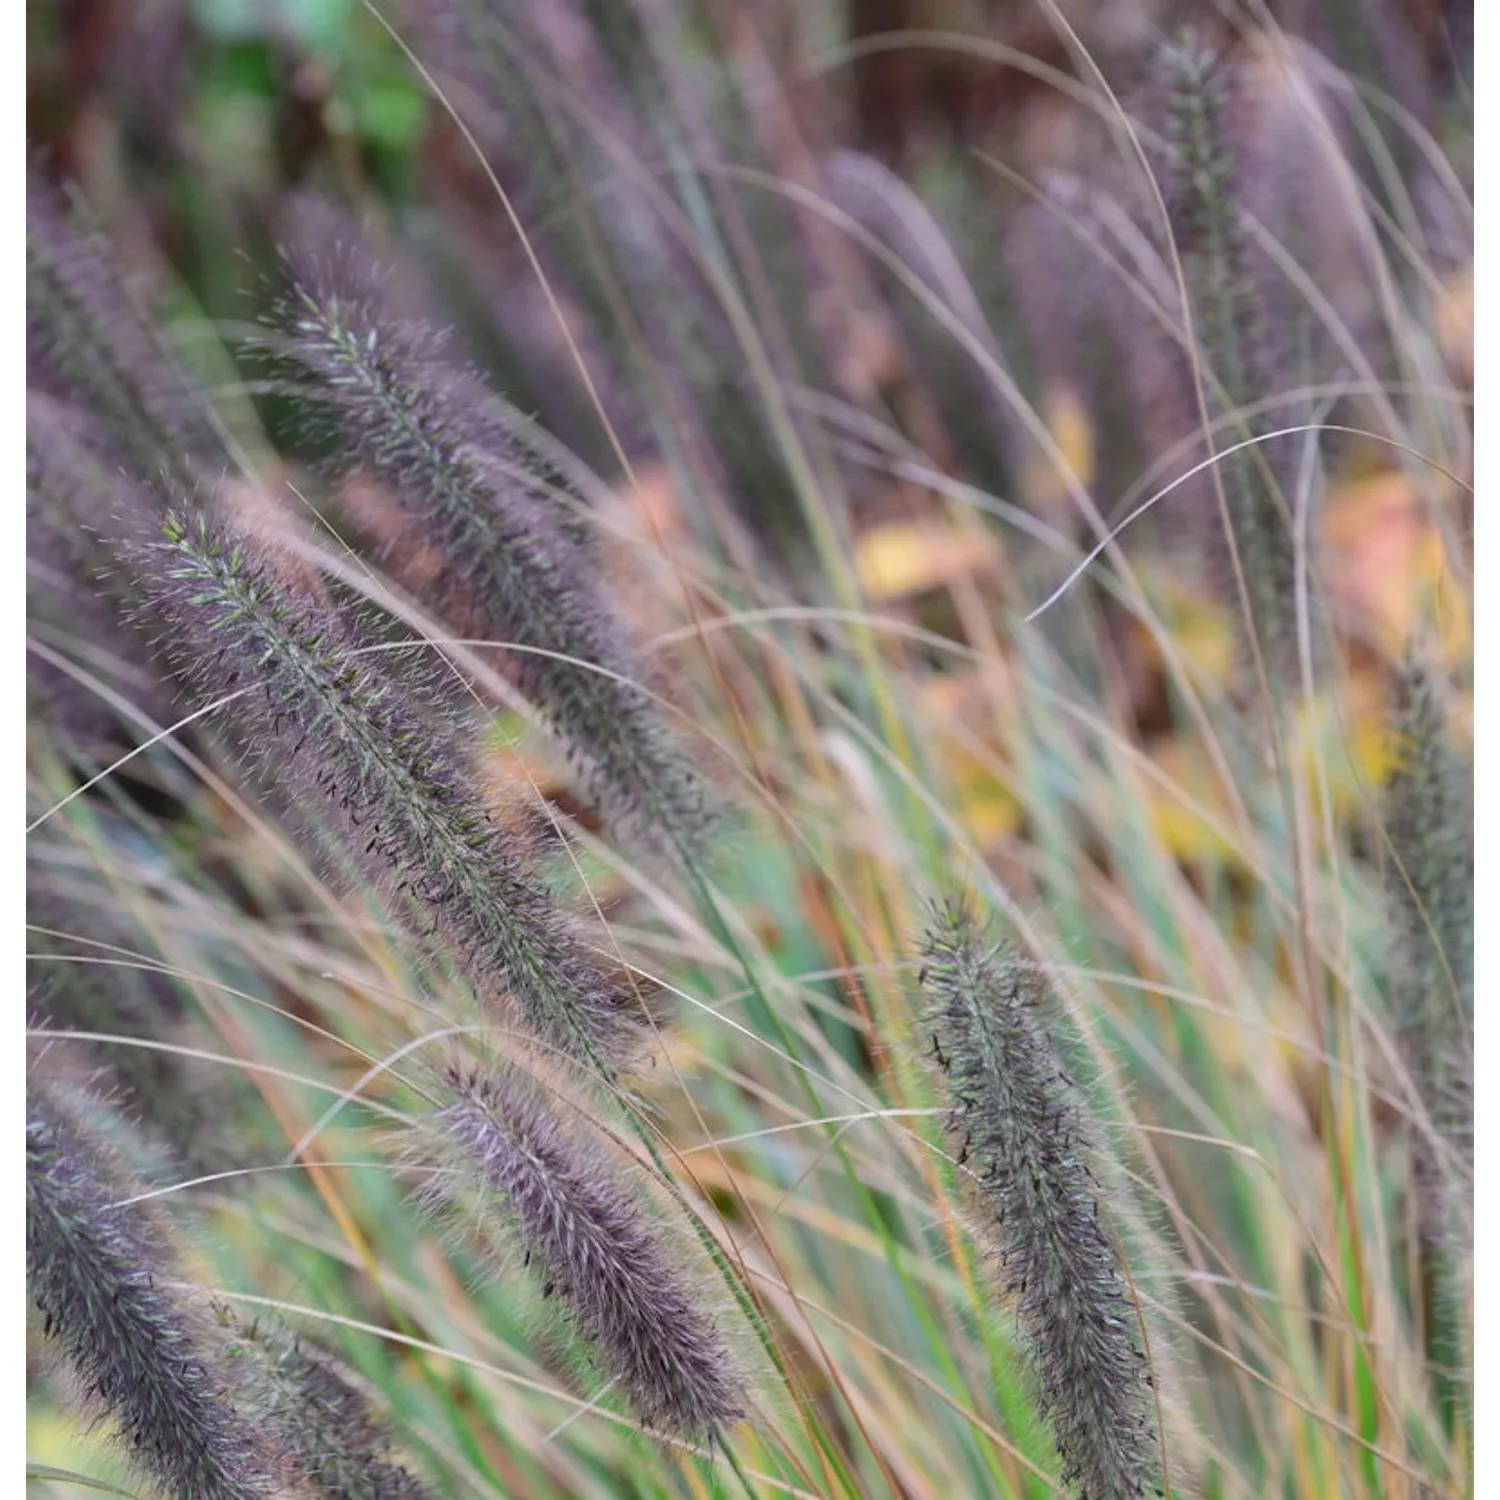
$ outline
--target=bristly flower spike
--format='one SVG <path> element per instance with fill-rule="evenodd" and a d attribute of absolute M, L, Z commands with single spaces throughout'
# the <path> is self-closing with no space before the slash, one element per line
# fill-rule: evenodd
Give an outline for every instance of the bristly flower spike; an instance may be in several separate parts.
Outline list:
<path fill-rule="evenodd" d="M 1414 651 L 1398 673 L 1394 705 L 1395 764 L 1385 786 L 1383 808 L 1389 844 L 1386 872 L 1390 982 L 1399 1045 L 1430 1124 L 1412 1134 L 1412 1187 L 1418 1235 L 1424 1262 L 1424 1319 L 1440 1404 L 1473 1402 L 1471 1380 L 1460 1374 L 1472 1360 L 1473 1252 L 1472 1206 L 1462 1168 L 1472 1172 L 1474 1056 L 1473 977 L 1473 825 L 1466 773 L 1450 737 L 1434 672 Z M 1443 1159 L 1445 1146 L 1461 1169 Z"/>
<path fill-rule="evenodd" d="M 1007 946 L 990 947 L 958 901 L 940 907 L 923 943 L 926 1025 L 952 1107 L 949 1126 L 966 1141 L 967 1163 L 993 1226 L 1001 1290 L 1014 1305 L 1038 1386 L 1040 1412 L 1051 1427 L 1063 1465 L 1063 1481 L 1088 1500 L 1118 1500 L 1152 1493 L 1160 1472 L 1154 1401 L 1135 1308 L 1127 1295 L 1120 1256 L 1101 1219 L 1101 1191 L 1088 1163 L 1090 1144 L 1082 1107 L 1047 1029 L 1042 983 Z"/>
<path fill-rule="evenodd" d="M 239 739 L 251 755 L 302 776 L 326 813 L 349 824 L 349 836 L 407 892 L 485 1002 L 508 990 L 533 1034 L 608 1078 L 640 1034 L 626 990 L 608 980 L 591 960 L 569 920 L 490 813 L 456 742 L 429 708 L 379 665 L 354 621 L 326 600 L 294 591 L 241 536 L 202 514 L 191 521 L 169 516 L 162 541 L 142 549 L 137 560 L 143 588 L 168 633 L 164 647 L 202 702 L 250 688 L 234 707 Z"/>
<path fill-rule="evenodd" d="M 432 1490 L 391 1456 L 389 1440 L 366 1399 L 332 1357 L 277 1328 L 258 1326 L 246 1330 L 233 1348 L 249 1364 L 245 1380 L 256 1392 L 261 1415 L 274 1430 L 287 1468 L 311 1486 L 311 1492 L 323 1500 L 432 1500 Z"/>
<path fill-rule="evenodd" d="M 545 1294 L 558 1297 L 602 1373 L 613 1381 L 643 1424 L 692 1440 L 712 1442 L 745 1415 L 745 1390 L 728 1348 L 687 1275 L 668 1251 L 645 1213 L 622 1186 L 618 1169 L 567 1129 L 533 1086 L 509 1067 L 486 1072 L 453 1070 L 448 1079 L 454 1101 L 436 1115 L 420 1153 L 440 1166 L 420 1192 L 425 1202 L 458 1218 L 468 1200 L 478 1200 L 483 1228 L 493 1225 L 541 1277 Z"/>
<path fill-rule="evenodd" d="M 33 170 L 27 181 L 28 385 L 65 396 L 90 410 L 104 424 L 110 443 L 138 479 L 151 480 L 164 468 L 189 479 L 194 459 L 207 465 L 221 458 L 222 447 L 209 424 L 202 401 L 174 359 L 158 331 L 135 304 L 104 243 L 92 235 L 63 202 L 60 195 Z"/>
<path fill-rule="evenodd" d="M 643 669 L 626 645 L 626 627 L 609 610 L 591 560 L 562 527 L 553 522 L 518 473 L 516 453 L 500 466 L 475 441 L 485 428 L 444 396 L 464 389 L 414 334 L 380 316 L 349 270 L 352 293 L 328 272 L 302 277 L 286 312 L 288 352 L 325 386 L 315 397 L 334 403 L 339 419 L 332 429 L 353 462 L 368 466 L 390 490 L 425 539 L 445 558 L 446 576 L 489 639 L 535 649 L 517 654 L 515 668 L 523 687 L 564 742 L 609 821 L 679 853 L 701 852 L 710 820 L 703 783 L 677 748 L 651 695 L 639 685 Z"/>
<path fill-rule="evenodd" d="M 56 1339 L 92 1400 L 115 1421 L 120 1441 L 140 1467 L 176 1500 L 261 1500 L 276 1493 L 254 1429 L 231 1399 L 232 1386 L 208 1311 L 170 1286 L 176 1271 L 150 1204 L 123 1202 L 132 1196 L 132 1184 L 107 1161 L 104 1147 L 71 1117 L 73 1112 L 43 1091 L 35 1091 L 28 1103 L 26 1140 L 28 1289 L 48 1334 Z"/>
<path fill-rule="evenodd" d="M 1464 770 L 1453 747 L 1431 670 L 1413 655 L 1399 671 L 1394 704 L 1395 764 L 1385 786 L 1384 813 L 1390 844 L 1387 881 L 1393 997 L 1402 1049 L 1437 1132 L 1472 1165 L 1473 1093 L 1473 829 Z M 1448 1239 L 1451 1233 L 1441 1171 L 1425 1139 L 1417 1147 L 1424 1236 L 1431 1241 Z"/>
<path fill-rule="evenodd" d="M 1178 244 L 1191 301 L 1193 322 L 1203 369 L 1205 402 L 1210 416 L 1241 413 L 1250 403 L 1278 393 L 1285 384 L 1285 358 L 1270 349 L 1271 327 L 1251 263 L 1238 200 L 1236 159 L 1221 63 L 1189 34 L 1167 51 L 1165 62 L 1171 136 L 1177 149 L 1172 230 Z M 1295 449 L 1283 438 L 1232 453 L 1219 462 L 1236 550 L 1243 573 L 1252 626 L 1271 674 L 1282 682 L 1290 678 L 1296 665 L 1296 560 L 1289 505 L 1284 496 L 1292 493 Z M 1231 441 L 1242 441 L 1265 431 L 1265 421 L 1237 417 L 1229 432 Z"/>

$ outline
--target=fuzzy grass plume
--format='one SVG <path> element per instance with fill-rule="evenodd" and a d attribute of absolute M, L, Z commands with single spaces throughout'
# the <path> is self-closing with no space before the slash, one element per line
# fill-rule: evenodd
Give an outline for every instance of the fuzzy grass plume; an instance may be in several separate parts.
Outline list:
<path fill-rule="evenodd" d="M 614 1383 L 643 1424 L 684 1438 L 711 1441 L 746 1415 L 745 1392 L 728 1348 L 692 1284 L 644 1213 L 619 1182 L 619 1170 L 568 1131 L 532 1085 L 508 1068 L 489 1071 L 454 1069 L 448 1078 L 454 1101 L 439 1113 L 428 1136 L 428 1153 L 442 1169 L 423 1194 L 429 1204 L 459 1210 L 468 1197 L 477 1198 L 484 1230 L 493 1222 L 485 1200 L 494 1198 L 502 1232 L 541 1277 L 544 1295 L 558 1297 L 601 1372 Z"/>
<path fill-rule="evenodd" d="M 327 270 L 301 277 L 285 309 L 289 352 L 322 386 L 309 395 L 331 405 L 337 441 L 354 462 L 366 466 L 391 490 L 418 536 L 444 558 L 444 587 L 463 594 L 465 611 L 493 642 L 521 647 L 512 668 L 545 719 L 561 738 L 609 821 L 681 852 L 701 848 L 708 824 L 704 786 L 673 743 L 658 708 L 640 684 L 642 669 L 627 646 L 625 625 L 611 611 L 589 559 L 564 527 L 545 515 L 526 476 L 482 449 L 474 438 L 495 431 L 474 408 L 474 389 L 445 371 L 422 341 L 381 316 L 371 300 Z"/>
<path fill-rule="evenodd" d="M 1266 421 L 1237 415 L 1251 402 L 1279 390 L 1282 383 L 1271 349 L 1271 332 L 1241 221 L 1236 156 L 1224 66 L 1188 33 L 1165 53 L 1163 78 L 1170 112 L 1170 136 L 1175 147 L 1173 230 L 1187 282 L 1206 407 L 1210 417 L 1231 416 L 1230 441 L 1243 442 L 1265 431 Z M 1296 664 L 1295 600 L 1296 564 L 1289 500 L 1291 475 L 1285 438 L 1239 450 L 1220 461 L 1226 506 L 1254 634 L 1272 677 L 1288 681 Z"/>
<path fill-rule="evenodd" d="M 248 689 L 234 706 L 239 738 L 266 763 L 300 772 L 327 813 L 345 819 L 351 840 L 389 874 L 446 942 L 484 1002 L 509 991 L 531 1031 L 543 1041 L 606 1074 L 630 1051 L 634 1032 L 628 995 L 607 981 L 589 958 L 569 921 L 484 805 L 459 748 L 431 710 L 380 667 L 367 639 L 332 604 L 291 590 L 243 537 L 201 515 L 192 519 L 168 518 L 162 541 L 139 554 L 144 586 L 169 634 L 164 645 L 201 702 Z"/>
<path fill-rule="evenodd" d="M 106 241 L 82 225 L 54 189 L 34 170 L 27 181 L 28 385 L 80 403 L 106 422 L 112 448 L 138 478 L 154 478 L 165 465 L 185 480 L 195 461 L 211 461 L 221 450 L 205 415 L 205 408 L 156 329 L 141 311 L 120 273 Z"/>
<path fill-rule="evenodd" d="M 1472 1174 L 1474 1093 L 1473 945 L 1474 939 L 1472 814 L 1462 766 L 1453 746 L 1432 669 L 1411 653 L 1398 672 L 1393 713 L 1396 759 L 1385 788 L 1384 809 L 1389 848 L 1386 882 L 1389 919 L 1389 965 L 1398 1041 L 1428 1119 L 1412 1132 L 1412 1180 L 1418 1240 L 1422 1253 L 1422 1311 L 1440 1404 L 1449 1416 L 1462 1409 L 1471 1424 L 1472 1378 L 1464 1373 L 1472 1360 L 1473 1224 L 1471 1191 L 1444 1152 Z"/>
<path fill-rule="evenodd" d="M 213 1323 L 192 1299 L 168 1286 L 175 1272 L 160 1225 L 147 1204 L 124 1204 L 133 1187 L 106 1159 L 104 1147 L 72 1117 L 72 1111 L 41 1087 L 27 1101 L 27 1286 L 48 1334 L 56 1340 L 93 1401 L 116 1423 L 120 1441 L 141 1468 L 177 1500 L 255 1500 L 275 1494 L 255 1430 L 230 1399 L 233 1382 L 215 1345 Z"/>
<path fill-rule="evenodd" d="M 996 1238 L 1001 1288 L 1015 1308 L 1037 1379 L 1040 1409 L 1054 1433 L 1066 1483 L 1087 1500 L 1121 1500 L 1154 1492 L 1160 1469 L 1152 1390 L 1136 1312 L 1126 1291 L 1119 1252 L 1101 1216 L 1101 1189 L 1088 1164 L 1089 1140 L 1082 1107 L 1048 1034 L 1044 997 L 1037 980 L 1008 947 L 989 947 L 960 904 L 952 902 L 938 910 L 923 946 L 933 1055 L 945 1077 L 953 1130 L 960 1133 Z"/>
<path fill-rule="evenodd" d="M 432 1490 L 391 1455 L 389 1439 L 363 1395 L 331 1356 L 278 1328 L 257 1325 L 246 1330 L 233 1347 L 248 1366 L 247 1378 L 257 1393 L 260 1415 L 274 1430 L 287 1467 L 305 1481 L 321 1500 L 431 1500 Z"/>
<path fill-rule="evenodd" d="M 1473 1024 L 1473 833 L 1465 770 L 1454 746 L 1431 669 L 1413 655 L 1398 670 L 1393 708 L 1395 762 L 1385 787 L 1386 825 L 1393 857 L 1388 869 L 1394 967 L 1405 992 L 1398 997 L 1406 1009 L 1406 1031 L 1422 1029 L 1448 1035 Z"/>

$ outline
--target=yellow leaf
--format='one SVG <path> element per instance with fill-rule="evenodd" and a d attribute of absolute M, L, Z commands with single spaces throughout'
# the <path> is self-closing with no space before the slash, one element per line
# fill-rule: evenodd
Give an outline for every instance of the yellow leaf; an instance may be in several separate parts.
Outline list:
<path fill-rule="evenodd" d="M 999 556 L 999 542 L 988 532 L 960 529 L 939 521 L 885 523 L 873 528 L 857 542 L 855 568 L 871 603 L 887 603 L 947 585 L 967 574 L 977 574 L 993 567 Z"/>
<path fill-rule="evenodd" d="M 950 768 L 956 783 L 960 820 L 982 850 L 1016 833 L 1020 825 L 1020 809 L 1015 799 L 986 767 L 959 747 L 953 746 L 949 754 Z"/>
<path fill-rule="evenodd" d="M 1299 704 L 1293 735 L 1294 759 L 1310 793 L 1322 782 L 1336 818 L 1358 813 L 1362 797 L 1372 794 L 1384 780 L 1392 764 L 1393 741 L 1389 731 L 1389 697 L 1378 673 L 1357 674 L 1345 684 L 1339 706 L 1324 694 L 1315 698 L 1311 705 Z"/>
<path fill-rule="evenodd" d="M 1088 486 L 1094 478 L 1094 456 L 1092 424 L 1082 401 L 1070 385 L 1061 383 L 1048 388 L 1043 399 L 1043 415 L 1064 462 L 1081 484 Z"/>
<path fill-rule="evenodd" d="M 1227 679 L 1233 669 L 1237 647 L 1234 618 L 1215 595 L 1183 571 L 1160 561 L 1144 561 L 1140 568 L 1143 589 L 1177 651 L 1188 667 L 1217 682 Z M 1142 648 L 1154 662 L 1160 660 L 1155 640 L 1142 624 L 1137 626 Z"/>
<path fill-rule="evenodd" d="M 1415 492 L 1406 474 L 1390 469 L 1336 486 L 1329 494 L 1322 521 L 1325 575 L 1332 596 L 1352 617 L 1370 629 L 1382 652 L 1398 658 L 1418 629 L 1432 630 L 1442 660 L 1453 664 L 1468 653 L 1470 633 L 1469 610 L 1463 587 L 1450 570 L 1443 538 L 1429 502 Z"/>
<path fill-rule="evenodd" d="M 1069 383 L 1059 381 L 1049 384 L 1042 393 L 1040 413 L 1062 462 L 1035 450 L 1027 462 L 1023 487 L 1032 504 L 1046 509 L 1066 499 L 1072 481 L 1086 488 L 1093 482 L 1095 461 L 1092 424 L 1085 405 Z"/>
<path fill-rule="evenodd" d="M 1197 808 L 1210 815 L 1222 827 L 1230 826 L 1229 810 L 1217 777 L 1204 756 L 1193 751 L 1182 741 L 1172 740 L 1161 743 L 1153 752 L 1154 761 L 1181 795 L 1154 779 L 1149 782 L 1147 797 L 1151 823 L 1161 843 L 1174 857 L 1185 862 L 1226 863 L 1233 859 L 1232 848 Z"/>

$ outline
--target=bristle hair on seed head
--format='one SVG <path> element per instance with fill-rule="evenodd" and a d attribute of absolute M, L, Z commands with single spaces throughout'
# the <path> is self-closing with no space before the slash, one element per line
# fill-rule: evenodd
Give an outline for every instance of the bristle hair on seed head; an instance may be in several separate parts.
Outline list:
<path fill-rule="evenodd" d="M 444 325 L 411 266 L 387 253 L 377 260 L 364 244 L 361 227 L 346 210 L 326 199 L 304 192 L 295 195 L 282 216 L 288 229 L 279 248 L 288 284 L 275 297 L 278 327 L 259 344 L 294 370 L 307 368 L 302 339 L 322 308 L 335 319 L 364 327 L 389 360 L 401 362 L 410 381 L 441 414 L 453 434 L 516 507 L 528 511 L 539 528 L 557 532 L 559 544 L 589 549 L 594 538 L 580 518 L 585 508 L 550 465 L 539 458 L 520 436 L 526 421 L 489 387 L 454 328 Z M 305 415 L 309 432 L 349 458 L 350 478 L 369 480 L 368 469 L 343 440 L 349 392 L 305 382 L 300 389 L 309 400 Z M 378 548 L 386 565 L 400 567 L 410 547 L 410 535 L 399 542 L 383 537 Z M 447 595 L 433 601 L 448 607 Z"/>
<path fill-rule="evenodd" d="M 484 1234 L 495 1233 L 521 1253 L 549 1298 L 556 1298 L 602 1375 L 612 1381 L 642 1424 L 689 1440 L 713 1442 L 746 1415 L 746 1390 L 735 1360 L 694 1282 L 664 1242 L 661 1232 L 624 1184 L 619 1166 L 565 1125 L 534 1083 L 506 1065 L 480 1069 L 458 1064 L 447 1075 L 451 1100 L 422 1132 L 413 1159 L 439 1169 L 425 1176 L 418 1195 L 431 1208 Z"/>
<path fill-rule="evenodd" d="M 259 1500 L 277 1493 L 255 1428 L 231 1398 L 235 1388 L 209 1314 L 196 1298 L 171 1286 L 177 1273 L 160 1224 L 147 1204 L 123 1202 L 141 1189 L 114 1164 L 102 1142 L 83 1126 L 57 1090 L 34 1083 L 27 1100 L 27 1287 L 48 1335 L 55 1340 L 98 1410 L 111 1419 L 121 1444 L 135 1463 L 175 1500 Z"/>
<path fill-rule="evenodd" d="M 406 679 L 394 676 L 353 617 L 331 601 L 291 590 L 246 536 L 201 513 L 169 516 L 159 540 L 136 555 L 137 570 L 162 647 L 201 704 L 242 692 L 235 703 L 236 733 L 246 755 L 297 779 L 329 818 L 343 821 L 349 846 L 408 902 L 487 1004 L 511 997 L 533 1037 L 607 1078 L 632 1057 L 640 1039 L 633 987 L 611 983 L 594 963 L 573 923 L 492 816 L 458 742 Z"/>
<path fill-rule="evenodd" d="M 1397 672 L 1392 704 L 1392 766 L 1385 788 L 1385 814 L 1392 858 L 1387 874 L 1399 965 L 1410 974 L 1427 971 L 1435 982 L 1404 998 L 1411 1003 L 1433 1002 L 1435 1009 L 1430 1017 L 1473 1017 L 1473 827 L 1468 768 L 1462 762 L 1446 722 L 1440 678 L 1428 660 L 1413 649 Z"/>
<path fill-rule="evenodd" d="M 1049 1030 L 1049 1008 L 1042 982 L 1007 944 L 991 945 L 959 900 L 936 908 L 922 948 L 931 1056 L 951 1102 L 950 1129 L 957 1135 L 991 1234 L 1000 1289 L 1015 1310 L 1038 1387 L 1039 1407 L 1054 1434 L 1066 1483 L 1091 1500 L 1118 1500 L 1152 1493 L 1160 1472 L 1154 1403 L 1142 1339 L 1118 1250 L 1103 1217 L 1103 1194 L 1090 1164 L 1090 1130 L 1075 1086 L 1065 1072 Z"/>

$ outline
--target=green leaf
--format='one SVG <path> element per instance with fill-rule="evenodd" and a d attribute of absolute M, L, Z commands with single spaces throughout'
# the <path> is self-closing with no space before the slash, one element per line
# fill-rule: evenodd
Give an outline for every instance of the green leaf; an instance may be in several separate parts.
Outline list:
<path fill-rule="evenodd" d="M 121 1489 L 113 1484 L 88 1476 L 42 1464 L 27 1464 L 27 1480 L 39 1479 L 52 1483 L 66 1484 L 111 1495 L 125 1497 L 125 1500 L 138 1500 L 133 1492 Z"/>

